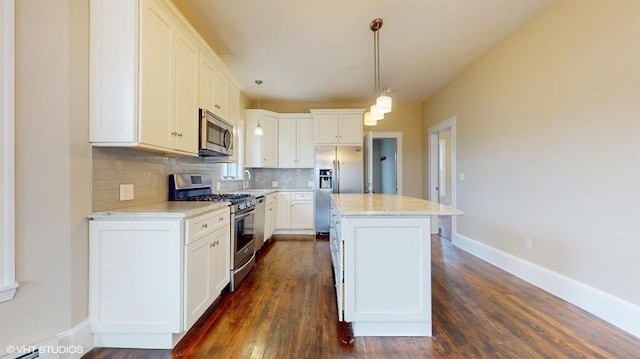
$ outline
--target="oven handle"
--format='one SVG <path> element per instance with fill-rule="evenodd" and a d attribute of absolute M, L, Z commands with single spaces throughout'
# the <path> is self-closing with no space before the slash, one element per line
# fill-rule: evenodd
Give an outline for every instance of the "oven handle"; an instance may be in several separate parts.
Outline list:
<path fill-rule="evenodd" d="M 253 208 L 250 210 L 245 212 L 237 213 L 234 214 L 234 218 L 235 220 L 243 218 L 248 216 L 254 213 L 255 210 Z"/>
<path fill-rule="evenodd" d="M 254 259 L 256 255 L 256 253 L 254 250 L 250 259 L 246 261 L 246 263 L 242 265 L 242 267 L 232 270 L 235 272 L 240 272 L 246 268 L 247 266 L 251 264 L 251 263 Z"/>

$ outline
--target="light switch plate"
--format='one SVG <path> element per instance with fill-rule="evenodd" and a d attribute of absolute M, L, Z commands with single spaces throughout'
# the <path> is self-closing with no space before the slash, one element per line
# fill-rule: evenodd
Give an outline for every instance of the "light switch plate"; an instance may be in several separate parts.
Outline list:
<path fill-rule="evenodd" d="M 120 201 L 131 200 L 135 199 L 134 198 L 134 185 L 132 184 L 121 184 L 120 187 Z"/>

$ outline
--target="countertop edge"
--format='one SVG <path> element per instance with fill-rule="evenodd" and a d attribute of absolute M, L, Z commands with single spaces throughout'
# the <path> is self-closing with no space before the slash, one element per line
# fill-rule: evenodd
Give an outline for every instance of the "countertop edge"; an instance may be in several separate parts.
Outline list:
<path fill-rule="evenodd" d="M 450 206 L 418 198 L 399 195 L 379 194 L 333 194 L 331 200 L 339 214 L 346 217 L 366 217 L 370 216 L 387 217 L 416 217 L 439 216 L 452 216 L 465 215 L 462 211 Z"/>
<path fill-rule="evenodd" d="M 128 219 L 142 219 L 146 218 L 151 219 L 186 219 L 222 209 L 229 206 L 229 202 L 162 202 L 144 205 L 121 208 L 89 213 L 86 217 L 91 220 Z"/>

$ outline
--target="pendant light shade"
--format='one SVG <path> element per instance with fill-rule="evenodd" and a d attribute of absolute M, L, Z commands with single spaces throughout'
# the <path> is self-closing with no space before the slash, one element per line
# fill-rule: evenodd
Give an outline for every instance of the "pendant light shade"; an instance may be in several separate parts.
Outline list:
<path fill-rule="evenodd" d="M 379 110 L 376 105 L 372 105 L 370 108 L 370 112 L 372 120 L 378 121 L 384 119 L 384 113 Z"/>
<path fill-rule="evenodd" d="M 375 126 L 377 123 L 377 121 L 371 118 L 371 112 L 366 112 L 364 115 L 364 125 L 367 126 Z"/>
<path fill-rule="evenodd" d="M 263 136 L 263 130 L 259 121 L 254 131 L 254 135 L 259 136 Z"/>
<path fill-rule="evenodd" d="M 392 98 L 389 96 L 384 92 L 376 99 L 376 107 L 380 112 L 385 113 L 390 113 L 392 109 Z"/>
<path fill-rule="evenodd" d="M 255 82 L 258 86 L 258 110 L 262 109 L 261 108 L 261 102 L 260 104 L 261 96 L 260 89 L 263 82 L 262 80 L 255 80 Z M 254 135 L 257 136 L 263 136 L 264 133 L 259 120 L 258 121 L 257 125 L 254 131 Z"/>

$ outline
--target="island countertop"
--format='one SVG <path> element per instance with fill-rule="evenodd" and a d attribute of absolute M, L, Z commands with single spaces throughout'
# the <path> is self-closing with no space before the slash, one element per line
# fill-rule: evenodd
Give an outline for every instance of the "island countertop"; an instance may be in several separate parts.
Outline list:
<path fill-rule="evenodd" d="M 344 216 L 433 216 L 431 215 L 443 216 L 462 215 L 463 212 L 453 207 L 434 202 L 416 198 L 398 195 L 386 194 L 377 194 L 333 194 L 331 198 L 333 203 L 340 214 Z"/>

